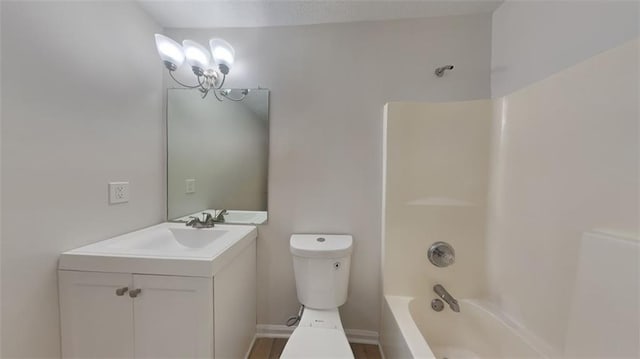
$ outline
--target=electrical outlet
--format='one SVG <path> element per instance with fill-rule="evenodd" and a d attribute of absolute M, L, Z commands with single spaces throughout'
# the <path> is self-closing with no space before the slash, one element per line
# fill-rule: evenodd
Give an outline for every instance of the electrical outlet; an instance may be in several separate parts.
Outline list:
<path fill-rule="evenodd" d="M 125 203 L 129 201 L 129 182 L 109 182 L 109 204 Z"/>
<path fill-rule="evenodd" d="M 185 182 L 185 193 L 188 194 L 195 193 L 196 191 L 195 182 L 197 181 L 194 179 L 186 179 Z"/>

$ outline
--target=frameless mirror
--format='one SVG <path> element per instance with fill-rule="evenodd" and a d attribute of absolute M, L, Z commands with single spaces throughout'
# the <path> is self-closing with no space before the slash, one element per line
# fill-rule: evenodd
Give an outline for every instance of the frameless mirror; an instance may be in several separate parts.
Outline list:
<path fill-rule="evenodd" d="M 242 98 L 242 90 L 232 90 L 220 101 L 211 95 L 203 99 L 199 91 L 191 89 L 168 89 L 167 110 L 167 201 L 168 221 L 187 221 L 189 216 L 199 216 L 206 211 L 222 222 L 229 223 L 261 224 L 267 221 L 267 182 L 269 127 L 269 89 L 250 89 L 241 101 L 230 100 Z"/>

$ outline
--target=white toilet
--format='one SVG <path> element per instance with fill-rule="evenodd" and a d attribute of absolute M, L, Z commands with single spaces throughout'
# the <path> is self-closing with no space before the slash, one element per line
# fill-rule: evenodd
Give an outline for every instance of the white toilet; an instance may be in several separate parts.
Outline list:
<path fill-rule="evenodd" d="M 282 353 L 281 358 L 289 359 L 296 358 L 354 358 L 341 322 L 338 307 L 346 303 L 349 277 L 350 262 L 353 240 L 351 235 L 331 235 L 293 234 L 290 240 L 290 249 L 293 256 L 294 268 L 298 299 L 305 307 L 299 324 L 289 339 Z"/>

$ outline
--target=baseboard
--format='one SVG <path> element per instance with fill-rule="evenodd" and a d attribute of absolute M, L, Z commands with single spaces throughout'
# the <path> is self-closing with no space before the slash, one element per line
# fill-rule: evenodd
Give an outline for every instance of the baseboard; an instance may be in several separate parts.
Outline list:
<path fill-rule="evenodd" d="M 386 357 L 384 351 L 382 349 L 382 345 L 379 341 L 378 345 L 378 349 L 381 357 L 381 359 L 386 359 Z"/>
<path fill-rule="evenodd" d="M 259 324 L 256 328 L 256 337 L 279 338 L 289 338 L 293 331 L 297 327 L 288 327 L 285 325 L 273 325 Z M 379 337 L 378 333 L 379 332 L 355 329 L 345 329 L 345 331 L 348 341 L 354 343 L 368 344 L 379 345 Z"/>
<path fill-rule="evenodd" d="M 252 351 L 256 341 L 257 335 L 254 335 L 254 336 L 247 351 L 245 357 L 244 355 L 244 359 L 248 359 L 251 354 Z"/>
<path fill-rule="evenodd" d="M 378 332 L 365 330 L 353 329 L 346 329 L 345 332 L 350 343 L 355 343 L 366 344 L 379 345 L 379 336 Z"/>
<path fill-rule="evenodd" d="M 289 338 L 295 328 L 296 327 L 288 327 L 285 325 L 276 325 L 258 324 L 256 327 L 256 337 L 261 338 L 261 337 L 272 338 Z"/>

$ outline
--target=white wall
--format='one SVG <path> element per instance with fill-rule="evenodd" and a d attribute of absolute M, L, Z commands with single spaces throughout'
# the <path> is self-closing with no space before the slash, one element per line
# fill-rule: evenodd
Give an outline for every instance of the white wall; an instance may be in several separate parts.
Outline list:
<path fill-rule="evenodd" d="M 162 30 L 133 2 L 11 2 L 3 1 L 1 5 L 2 101 L 2 352 L 2 358 L 60 357 L 60 347 L 56 267 L 58 256 L 62 251 L 135 229 L 161 222 L 165 217 L 164 128 L 162 112 L 162 66 L 158 60 L 153 41 L 153 33 Z M 108 206 L 107 182 L 116 180 L 130 180 L 131 201 L 127 204 Z"/>
<path fill-rule="evenodd" d="M 254 87 L 260 85 L 271 89 L 269 189 L 269 224 L 259 227 L 258 258 L 258 321 L 262 324 L 284 324 L 287 317 L 296 313 L 298 304 L 288 243 L 290 234 L 307 232 L 351 233 L 355 239 L 349 299 L 341 311 L 345 328 L 379 331 L 380 290 L 382 123 L 383 105 L 392 100 L 441 101 L 489 98 L 490 14 L 481 15 L 381 22 L 245 29 L 170 29 L 165 32 L 179 42 L 188 37 L 205 44 L 209 37 L 223 37 L 236 47 L 237 62 L 226 83 L 231 87 Z M 432 75 L 436 66 L 453 63 L 456 69 L 440 79 Z"/>
<path fill-rule="evenodd" d="M 598 229 L 638 236 L 638 119 L 640 115 L 638 111 L 638 42 L 634 40 L 623 43 L 625 39 L 637 37 L 638 15 L 637 4 L 609 2 L 533 3 L 507 2 L 494 13 L 492 86 L 495 95 L 507 95 L 496 99 L 494 122 L 494 150 L 487 240 L 490 296 L 510 316 L 541 340 L 542 349 L 559 356 L 564 353 L 571 300 L 576 282 L 576 269 L 582 232 Z M 505 71 L 498 73 L 496 68 L 505 64 Z"/>
<path fill-rule="evenodd" d="M 605 1 L 564 0 L 560 1 L 526 1 L 508 0 L 494 11 L 492 25 L 492 59 L 491 82 L 493 98 L 502 96 L 537 81 L 608 49 L 619 45 L 638 36 L 639 30 L 638 18 L 640 10 L 640 3 L 634 0 L 626 1 L 609 0 Z M 606 72 L 611 69 L 599 69 Z"/>

